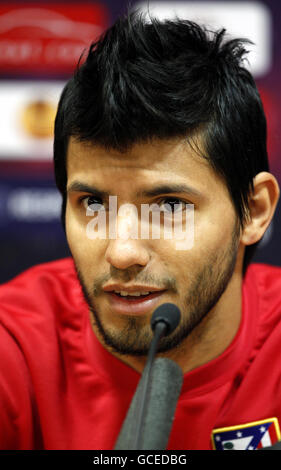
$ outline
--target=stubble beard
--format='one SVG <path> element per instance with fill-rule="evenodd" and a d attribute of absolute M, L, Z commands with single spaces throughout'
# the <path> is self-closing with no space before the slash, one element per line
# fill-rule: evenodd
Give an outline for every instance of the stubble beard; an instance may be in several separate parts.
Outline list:
<path fill-rule="evenodd" d="M 158 353 L 164 353 L 178 348 L 187 337 L 199 327 L 217 303 L 227 287 L 235 268 L 239 243 L 238 239 L 237 226 L 233 232 L 231 242 L 227 249 L 223 252 L 210 256 L 202 268 L 193 279 L 188 292 L 183 302 L 183 307 L 181 307 L 181 322 L 177 329 L 171 334 L 161 339 L 158 348 Z M 79 267 L 74 260 L 79 281 L 81 285 L 84 297 L 92 313 L 94 324 L 104 344 L 114 352 L 121 355 L 138 356 L 147 356 L 153 335 L 150 325 L 141 317 L 127 316 L 125 326 L 121 329 L 107 327 L 102 321 L 102 313 L 98 309 L 93 296 L 87 288 Z"/>

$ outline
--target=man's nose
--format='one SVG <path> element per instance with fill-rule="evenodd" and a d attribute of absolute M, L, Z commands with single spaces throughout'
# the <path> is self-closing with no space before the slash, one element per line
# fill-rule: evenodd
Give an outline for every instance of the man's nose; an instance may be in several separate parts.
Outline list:
<path fill-rule="evenodd" d="M 150 257 L 148 252 L 142 244 L 142 240 L 137 240 L 129 239 L 127 240 L 117 239 L 115 240 L 111 240 L 109 241 L 105 256 L 106 261 L 118 269 L 127 269 L 133 266 L 146 266 L 149 261 Z"/>
<path fill-rule="evenodd" d="M 111 239 L 109 241 L 105 256 L 106 260 L 113 266 L 119 269 L 126 269 L 135 265 L 144 266 L 148 263 L 150 256 L 146 246 L 145 245 L 145 240 L 138 239 L 138 216 L 136 210 L 132 210 L 129 204 L 127 207 L 124 206 L 122 211 L 118 213 L 115 236 Z"/>

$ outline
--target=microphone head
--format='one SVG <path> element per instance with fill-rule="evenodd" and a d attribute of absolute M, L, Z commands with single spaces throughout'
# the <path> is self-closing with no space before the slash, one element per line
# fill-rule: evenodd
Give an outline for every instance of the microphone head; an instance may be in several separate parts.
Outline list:
<path fill-rule="evenodd" d="M 151 321 L 151 327 L 154 332 L 155 327 L 158 322 L 164 322 L 167 326 L 165 333 L 165 335 L 168 335 L 175 330 L 179 323 L 181 314 L 180 310 L 175 304 L 171 303 L 165 303 L 157 307 L 152 316 Z"/>

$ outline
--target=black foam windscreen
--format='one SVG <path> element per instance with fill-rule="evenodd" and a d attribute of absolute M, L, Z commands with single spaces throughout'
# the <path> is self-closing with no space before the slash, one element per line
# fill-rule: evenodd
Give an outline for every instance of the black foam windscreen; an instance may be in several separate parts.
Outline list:
<path fill-rule="evenodd" d="M 158 322 L 164 322 L 167 326 L 167 330 L 165 335 L 171 334 L 170 333 L 175 330 L 178 325 L 180 321 L 181 314 L 179 308 L 175 304 L 171 303 L 164 303 L 157 307 L 152 316 L 151 321 L 151 327 L 154 332 L 155 327 Z"/>
<path fill-rule="evenodd" d="M 176 408 L 182 385 L 183 377 L 182 370 L 174 361 L 164 358 L 157 358 L 152 365 L 148 397 L 146 405 L 146 411 L 143 422 L 141 432 L 141 440 L 138 449 L 134 449 L 134 441 L 136 430 L 136 422 L 135 418 L 143 393 L 143 384 L 145 380 L 146 368 L 144 370 L 128 411 L 114 449 L 117 450 L 165 450 L 167 446 Z"/>

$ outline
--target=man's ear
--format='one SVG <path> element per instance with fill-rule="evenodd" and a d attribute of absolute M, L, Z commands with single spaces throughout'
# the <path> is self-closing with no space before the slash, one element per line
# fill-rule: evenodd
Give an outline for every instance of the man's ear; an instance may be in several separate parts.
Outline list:
<path fill-rule="evenodd" d="M 240 239 L 242 244 L 247 245 L 251 245 L 259 241 L 262 237 L 270 223 L 273 217 L 277 204 L 279 198 L 280 190 L 277 180 L 270 172 L 259 172 L 253 180 L 254 190 L 249 197 L 249 219 L 245 226 Z"/>

